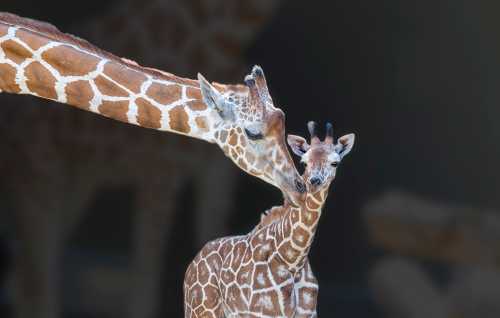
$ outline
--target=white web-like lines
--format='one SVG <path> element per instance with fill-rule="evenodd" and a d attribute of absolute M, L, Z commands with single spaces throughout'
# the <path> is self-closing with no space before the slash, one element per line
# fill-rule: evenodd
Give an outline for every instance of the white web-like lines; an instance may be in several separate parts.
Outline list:
<path fill-rule="evenodd" d="M 206 261 L 215 254 L 220 258 L 222 266 L 219 270 L 209 266 L 210 276 L 215 275 L 217 286 L 210 284 L 211 287 L 216 287 L 221 297 L 220 301 L 225 317 L 239 317 L 246 315 L 262 318 L 316 317 L 316 311 L 315 307 L 318 288 L 317 284 L 309 264 L 305 263 L 295 271 L 282 260 L 277 249 L 277 241 L 281 241 L 283 237 L 280 233 L 284 233 L 282 222 L 277 222 L 243 236 L 229 237 L 217 240 L 217 249 L 208 243 L 205 247 L 204 261 L 196 260 L 196 264 Z M 257 261 L 252 257 L 244 257 L 248 255 L 254 256 L 254 251 L 262 248 L 267 244 L 269 239 L 274 240 L 274 251 L 266 260 Z M 268 261 L 276 257 L 281 260 L 282 266 L 273 269 Z M 199 306 L 193 309 L 193 299 L 188 299 L 186 305 L 188 312 L 193 313 Z M 242 271 L 247 272 L 247 266 L 251 266 L 248 277 L 240 280 Z M 223 273 L 230 273 L 233 278 L 228 282 Z M 253 288 L 257 285 L 261 274 L 262 288 Z M 237 288 L 238 297 L 231 297 L 234 291 L 229 290 Z M 203 292 L 201 306 L 208 299 Z M 272 274 L 277 274 L 281 279 L 279 284 Z M 278 274 L 278 272 L 285 270 L 288 277 Z M 258 243 L 254 245 L 250 242 L 254 239 L 258 239 Z M 240 261 L 236 268 L 232 262 L 236 260 Z M 265 270 L 257 270 L 257 268 L 265 266 Z M 195 285 L 190 286 L 185 284 L 186 290 Z M 208 287 L 209 283 L 201 285 Z M 204 310 L 214 312 L 204 307 Z M 270 286 L 265 286 L 268 281 Z M 272 310 L 276 312 L 271 315 Z"/>
<path fill-rule="evenodd" d="M 9 65 L 16 70 L 15 82 L 20 88 L 20 94 L 28 94 L 40 97 L 38 93 L 31 91 L 27 84 L 28 79 L 25 73 L 26 68 L 33 63 L 38 62 L 50 73 L 55 80 L 54 89 L 57 97 L 53 100 L 62 103 L 67 103 L 66 87 L 72 83 L 80 81 L 87 82 L 92 90 L 93 96 L 89 103 L 89 110 L 94 113 L 101 114 L 100 107 L 104 101 L 115 102 L 125 101 L 129 103 L 126 115 L 128 123 L 138 125 L 138 106 L 135 100 L 142 98 L 160 111 L 161 115 L 159 130 L 183 133 L 171 130 L 169 111 L 180 105 L 188 116 L 189 134 L 196 138 L 206 139 L 213 138 L 213 128 L 209 122 L 208 132 L 199 130 L 195 120 L 200 116 L 210 117 L 212 110 L 208 108 L 204 110 L 193 110 L 185 105 L 189 102 L 196 99 L 187 97 L 187 87 L 199 88 L 197 87 L 157 78 L 149 74 L 145 74 L 147 79 L 142 83 L 139 94 L 134 92 L 104 73 L 104 67 L 109 63 L 115 62 L 71 44 L 53 41 L 35 50 L 15 36 L 20 27 L 16 26 L 10 26 L 6 35 L 0 37 L 0 44 L 6 41 L 11 40 L 18 44 L 28 51 L 32 56 L 18 64 L 8 58 L 2 48 L 0 48 L 0 63 Z M 64 76 L 54 67 L 43 59 L 42 55 L 49 50 L 60 46 L 68 47 L 98 59 L 95 69 L 83 75 L 74 75 Z M 176 85 L 180 87 L 182 93 L 180 98 L 169 104 L 162 104 L 147 95 L 148 88 L 155 83 L 166 86 Z M 126 92 L 129 96 L 111 96 L 102 93 L 94 81 L 99 75 Z"/>

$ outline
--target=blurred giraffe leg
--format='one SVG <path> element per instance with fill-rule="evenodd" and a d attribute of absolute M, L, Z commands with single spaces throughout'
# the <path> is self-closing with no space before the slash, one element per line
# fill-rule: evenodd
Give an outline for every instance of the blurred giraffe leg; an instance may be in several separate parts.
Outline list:
<path fill-rule="evenodd" d="M 210 163 L 206 165 L 205 170 L 200 172 L 197 182 L 196 187 L 198 198 L 196 202 L 196 210 L 194 218 L 196 233 L 195 243 L 199 248 L 208 241 L 216 237 L 223 235 L 227 235 L 228 220 L 230 216 L 233 205 L 238 175 L 238 171 L 230 160 L 224 160 L 219 158 L 219 154 L 215 154 Z"/>
<path fill-rule="evenodd" d="M 154 318 L 158 316 L 160 290 L 164 256 L 167 244 L 167 234 L 171 229 L 172 223 L 175 216 L 175 198 L 179 188 L 176 178 L 170 178 L 167 183 L 150 183 L 150 181 L 142 182 L 138 197 L 138 202 L 133 239 L 133 258 L 132 262 L 133 280 L 133 285 L 131 289 L 131 305 L 129 317 L 134 318 Z"/>

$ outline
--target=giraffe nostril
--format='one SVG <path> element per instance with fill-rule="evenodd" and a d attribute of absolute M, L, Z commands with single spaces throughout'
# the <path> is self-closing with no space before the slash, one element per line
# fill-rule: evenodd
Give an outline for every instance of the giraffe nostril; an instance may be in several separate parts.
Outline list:
<path fill-rule="evenodd" d="M 305 193 L 306 191 L 306 187 L 303 181 L 298 179 L 296 179 L 295 182 L 295 186 L 298 192 L 301 193 Z"/>
<path fill-rule="evenodd" d="M 315 186 L 319 186 L 321 183 L 321 179 L 317 177 L 314 177 L 309 180 L 311 184 Z"/>

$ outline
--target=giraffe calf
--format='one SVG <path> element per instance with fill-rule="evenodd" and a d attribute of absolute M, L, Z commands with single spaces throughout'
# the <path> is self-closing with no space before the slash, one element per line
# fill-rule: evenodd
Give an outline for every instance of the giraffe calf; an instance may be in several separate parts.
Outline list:
<path fill-rule="evenodd" d="M 324 141 L 320 141 L 315 132 L 315 123 L 308 124 L 311 135 L 311 145 L 303 137 L 288 135 L 288 142 L 294 152 L 301 157 L 306 166 L 303 176 L 307 189 L 305 194 L 297 206 L 285 201 L 284 206 L 271 208 L 263 217 L 258 225 L 247 235 L 221 238 L 206 244 L 189 266 L 185 275 L 184 286 L 185 318 L 221 318 L 225 317 L 266 318 L 277 317 L 310 318 L 317 317 L 316 309 L 318 290 L 318 285 L 308 260 L 308 255 L 328 192 L 329 186 L 335 177 L 338 164 L 350 151 L 354 143 L 354 134 L 343 136 L 334 144 L 332 125 L 327 123 L 327 135 Z"/>

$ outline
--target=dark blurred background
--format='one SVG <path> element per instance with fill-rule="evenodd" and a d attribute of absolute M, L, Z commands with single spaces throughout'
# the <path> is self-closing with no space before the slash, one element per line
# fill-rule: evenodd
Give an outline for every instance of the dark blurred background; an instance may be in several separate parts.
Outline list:
<path fill-rule="evenodd" d="M 327 203 L 310 258 L 320 284 L 319 317 L 500 317 L 500 249 L 500 177 L 499 118 L 500 85 L 500 27 L 498 15 L 500 4 L 489 1 L 456 0 L 314 1 L 263 1 L 247 2 L 182 0 L 91 0 L 75 3 L 53 0 L 3 0 L 0 10 L 46 21 L 84 38 L 113 53 L 135 59 L 140 63 L 193 78 L 198 71 L 217 81 L 240 82 L 254 63 L 264 67 L 275 103 L 286 112 L 287 132 L 305 135 L 307 120 L 333 121 L 337 136 L 354 131 L 358 137 L 353 151 L 341 166 Z M 2 144 L 0 198 L 0 317 L 46 318 L 69 317 L 182 317 L 182 277 L 188 263 L 208 239 L 248 232 L 258 221 L 261 212 L 282 202 L 279 191 L 239 171 L 215 146 L 117 123 L 65 106 L 29 97 L 0 95 L 0 127 Z M 150 191 L 138 175 L 161 171 L 154 183 L 158 197 L 149 201 L 141 193 Z M 219 25 L 225 35 L 212 37 L 209 27 Z M 125 178 L 119 176 L 124 166 L 136 173 Z M 113 166 L 125 157 L 132 161 Z M 183 44 L 188 38 L 196 44 Z"/>

